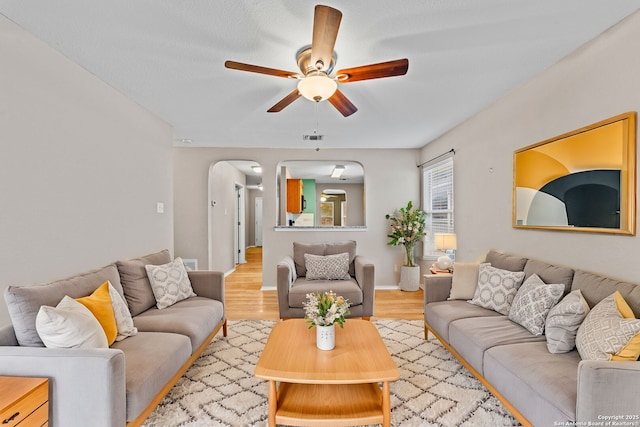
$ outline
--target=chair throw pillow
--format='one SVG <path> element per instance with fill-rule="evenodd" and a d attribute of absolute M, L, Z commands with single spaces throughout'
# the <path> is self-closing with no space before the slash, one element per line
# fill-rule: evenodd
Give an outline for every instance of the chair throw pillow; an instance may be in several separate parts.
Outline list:
<path fill-rule="evenodd" d="M 477 287 L 473 299 L 469 301 L 472 304 L 485 308 L 493 310 L 504 315 L 508 315 L 511 304 L 521 284 L 524 277 L 524 272 L 514 272 L 493 267 L 488 263 L 484 263 L 479 265 L 479 274 Z"/>
<path fill-rule="evenodd" d="M 182 300 L 196 295 L 193 291 L 188 275 L 181 258 L 177 257 L 171 263 L 160 265 L 147 265 L 145 266 L 156 302 L 157 309 L 164 309 Z"/>
<path fill-rule="evenodd" d="M 448 300 L 469 300 L 474 297 L 478 282 L 479 270 L 479 263 L 455 263 L 452 278 L 452 284 L 450 294 Z"/>
<path fill-rule="evenodd" d="M 599 302 L 588 314 L 578 330 L 576 340 L 576 347 L 582 359 L 589 360 L 636 361 L 640 355 L 640 319 L 636 319 L 632 311 L 620 293 L 618 291 Z"/>
<path fill-rule="evenodd" d="M 545 284 L 536 273 L 527 278 L 517 292 L 513 300 L 509 313 L 509 319 L 519 324 L 524 327 L 535 336 L 543 335 L 546 318 L 551 308 L 560 301 L 564 293 L 565 284 Z"/>
<path fill-rule="evenodd" d="M 56 307 L 41 306 L 36 318 L 36 330 L 46 347 L 51 348 L 108 348 L 108 343 L 104 330 L 96 318 L 86 306 L 66 295 Z"/>
<path fill-rule="evenodd" d="M 547 316 L 545 327 L 545 335 L 549 352 L 553 354 L 571 352 L 575 347 L 576 335 L 579 327 L 591 309 L 582 295 L 580 289 L 576 289 L 564 297 L 556 306 L 552 307 Z"/>
<path fill-rule="evenodd" d="M 333 255 L 321 256 L 310 254 L 304 254 L 306 272 L 306 280 L 346 280 L 351 278 L 348 272 L 349 268 L 349 252 L 342 253 Z"/>

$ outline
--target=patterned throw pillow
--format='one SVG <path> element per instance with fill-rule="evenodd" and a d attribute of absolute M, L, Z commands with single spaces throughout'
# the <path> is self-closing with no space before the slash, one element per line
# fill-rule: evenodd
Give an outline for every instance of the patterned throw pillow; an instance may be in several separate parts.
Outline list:
<path fill-rule="evenodd" d="M 620 293 L 616 291 L 615 293 L 602 300 L 591 310 L 578 330 L 576 344 L 579 354 L 583 360 L 605 360 L 636 361 L 640 354 L 640 319 L 635 319 L 633 313 Z"/>
<path fill-rule="evenodd" d="M 489 263 L 482 263 L 479 268 L 478 286 L 477 286 L 474 297 L 469 302 L 484 308 L 490 309 L 505 315 L 508 315 L 511 304 L 521 284 L 524 277 L 525 272 L 513 272 L 492 267 Z"/>
<path fill-rule="evenodd" d="M 561 302 L 550 310 L 545 323 L 545 333 L 547 342 L 547 346 L 550 353 L 565 353 L 571 351 L 575 348 L 576 335 L 579 327 L 590 310 L 590 309 L 580 290 L 576 289 L 564 297 Z"/>
<path fill-rule="evenodd" d="M 545 325 L 545 321 L 550 309 L 561 300 L 564 293 L 565 284 L 546 284 L 540 279 L 538 275 L 533 274 L 522 284 L 513 300 L 509 313 L 509 319 L 519 324 L 529 330 L 533 335 L 538 336 L 543 334 Z"/>
<path fill-rule="evenodd" d="M 310 254 L 306 254 L 304 255 L 306 271 L 306 280 L 345 280 L 351 277 L 348 273 L 349 265 L 349 252 L 342 253 L 333 255 L 321 256 Z"/>
<path fill-rule="evenodd" d="M 157 309 L 162 309 L 170 306 L 182 300 L 196 295 L 193 291 L 188 275 L 181 258 L 177 257 L 174 261 L 163 265 L 147 265 L 145 266 L 157 305 Z"/>
<path fill-rule="evenodd" d="M 127 305 L 124 299 L 112 285 L 109 281 L 107 281 L 109 288 L 109 294 L 111 298 L 112 306 L 114 312 L 117 328 L 117 334 L 116 341 L 120 341 L 130 336 L 136 335 L 138 331 L 134 324 L 133 320 Z"/>

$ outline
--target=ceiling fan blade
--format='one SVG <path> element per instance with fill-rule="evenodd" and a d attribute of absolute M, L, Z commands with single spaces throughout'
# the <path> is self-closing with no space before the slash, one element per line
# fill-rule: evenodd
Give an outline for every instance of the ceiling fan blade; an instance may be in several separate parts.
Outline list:
<path fill-rule="evenodd" d="M 318 61 L 322 61 L 323 66 L 318 69 L 323 71 L 327 71 L 331 64 L 335 44 L 342 16 L 342 14 L 339 10 L 326 6 L 320 5 L 316 5 L 314 15 L 314 22 L 310 64 L 317 67 Z"/>
<path fill-rule="evenodd" d="M 226 68 L 257 73 L 269 75 L 286 78 L 297 78 L 302 77 L 297 73 L 286 71 L 270 68 L 248 64 L 231 61 L 225 61 L 225 66 Z"/>
<path fill-rule="evenodd" d="M 340 69 L 336 74 L 339 83 L 345 83 L 357 81 L 397 76 L 406 74 L 408 69 L 408 58 L 362 66 L 341 70 Z"/>
<path fill-rule="evenodd" d="M 279 112 L 299 98 L 301 96 L 297 89 L 293 91 L 269 109 L 267 112 Z"/>
<path fill-rule="evenodd" d="M 336 90 L 333 96 L 329 97 L 327 101 L 331 103 L 345 118 L 356 112 L 358 110 L 355 106 L 340 90 Z"/>

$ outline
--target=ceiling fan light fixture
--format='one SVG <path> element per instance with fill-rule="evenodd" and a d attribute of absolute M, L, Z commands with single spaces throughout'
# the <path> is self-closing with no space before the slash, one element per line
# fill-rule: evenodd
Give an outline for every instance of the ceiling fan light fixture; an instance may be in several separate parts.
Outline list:
<path fill-rule="evenodd" d="M 330 78 L 324 72 L 319 72 L 308 75 L 299 81 L 297 87 L 299 93 L 304 97 L 312 101 L 319 102 L 330 98 L 337 91 L 337 85 L 336 81 Z"/>

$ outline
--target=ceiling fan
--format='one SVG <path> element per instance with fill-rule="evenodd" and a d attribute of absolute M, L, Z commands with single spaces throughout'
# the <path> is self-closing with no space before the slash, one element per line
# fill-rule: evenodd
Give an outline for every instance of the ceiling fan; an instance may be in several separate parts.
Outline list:
<path fill-rule="evenodd" d="M 316 102 L 327 100 L 345 117 L 349 116 L 357 111 L 356 107 L 338 88 L 338 83 L 343 84 L 357 81 L 404 75 L 408 69 L 408 58 L 344 69 L 332 74 L 336 61 L 334 47 L 342 16 L 339 10 L 323 5 L 315 5 L 312 45 L 301 48 L 296 54 L 297 64 L 302 74 L 232 61 L 225 61 L 225 67 L 232 69 L 270 75 L 285 78 L 298 79 L 297 88 L 269 109 L 268 112 L 279 112 L 301 96 Z"/>

